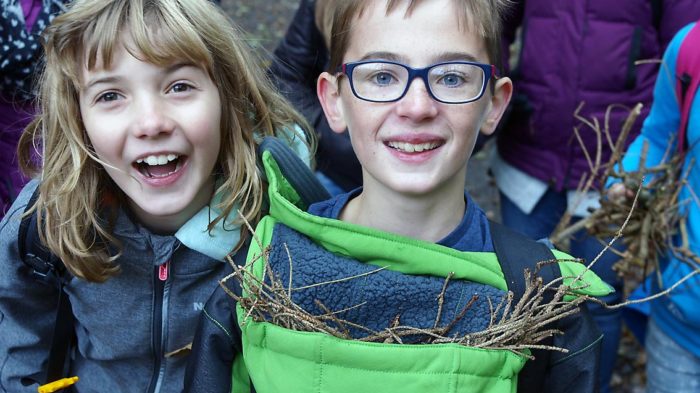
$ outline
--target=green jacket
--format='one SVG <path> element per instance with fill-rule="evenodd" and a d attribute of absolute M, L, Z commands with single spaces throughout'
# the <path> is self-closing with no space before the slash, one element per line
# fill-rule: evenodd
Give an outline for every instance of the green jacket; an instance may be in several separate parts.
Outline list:
<path fill-rule="evenodd" d="M 226 334 L 223 340 L 207 337 L 197 337 L 193 350 L 194 365 L 186 377 L 187 391 L 223 391 L 221 385 L 230 381 L 233 393 L 251 392 L 251 382 L 256 392 L 408 392 L 515 392 L 518 385 L 518 375 L 527 361 L 526 357 L 507 350 L 483 349 L 457 344 L 389 344 L 340 339 L 324 333 L 294 331 L 266 322 L 254 322 L 240 306 L 226 297 L 205 305 L 205 323 Z M 265 265 L 258 257 L 268 247 L 285 247 L 272 241 L 281 224 L 301 234 L 335 255 L 347 256 L 357 261 L 408 275 L 438 277 L 441 281 L 452 272 L 454 280 L 484 284 L 502 291 L 507 291 L 507 284 L 495 254 L 486 252 L 463 252 L 429 243 L 309 214 L 298 207 L 302 204 L 298 194 L 281 174 L 276 162 L 268 152 L 262 158 L 269 183 L 270 212 L 257 226 L 247 257 L 249 270 L 260 280 L 265 276 Z M 554 250 L 565 283 L 582 274 L 585 285 L 577 285 L 579 294 L 598 296 L 610 293 L 610 287 L 566 254 Z M 225 303 L 227 299 L 234 309 L 229 316 L 216 317 L 215 303 Z M 229 358 L 233 364 L 233 375 L 226 380 L 216 379 L 217 367 L 224 373 Z M 595 346 L 596 342 L 587 342 L 555 361 L 566 364 L 566 357 L 588 349 L 586 345 Z M 561 388 L 550 391 L 593 391 L 593 386 L 571 390 L 563 383 L 556 382 Z M 292 255 L 297 273 L 305 261 L 297 255 Z M 227 340 L 233 349 L 228 353 L 220 354 Z M 247 288 L 233 289 L 248 297 L 252 296 Z M 556 374 L 566 378 L 567 373 L 557 370 Z M 598 375 L 592 375 L 586 381 L 595 381 Z M 566 383 L 577 383 L 571 377 Z"/>
<path fill-rule="evenodd" d="M 242 337 L 242 356 L 237 357 L 234 367 L 233 392 L 249 392 L 249 380 L 258 392 L 346 392 L 373 391 L 410 393 L 431 391 L 448 392 L 516 392 L 518 373 L 528 358 L 506 350 L 480 349 L 457 344 L 395 344 L 371 343 L 342 339 L 321 333 L 292 331 L 266 322 L 253 322 L 239 304 L 237 314 Z M 262 219 L 256 229 L 256 237 L 261 242 L 253 241 L 248 252 L 248 261 L 263 260 L 256 257 L 270 244 L 276 223 L 282 223 L 308 237 L 328 250 L 366 263 L 412 275 L 426 275 L 445 277 L 453 271 L 453 278 L 486 284 L 504 290 L 508 289 L 495 253 L 462 252 L 425 242 L 308 214 L 298 207 L 299 197 L 280 172 L 270 153 L 264 153 L 263 160 L 269 182 L 270 214 Z M 566 281 L 583 273 L 584 286 L 578 285 L 580 294 L 599 296 L 609 293 L 610 288 L 581 264 L 568 261 L 560 261 L 559 266 Z M 258 278 L 263 278 L 265 268 L 262 262 L 254 262 L 251 269 Z M 558 258 L 568 260 L 573 259 L 562 252 L 553 251 Z M 248 291 L 243 287 L 243 296 L 249 296 Z M 428 260 L 432 263 L 419 263 Z"/>

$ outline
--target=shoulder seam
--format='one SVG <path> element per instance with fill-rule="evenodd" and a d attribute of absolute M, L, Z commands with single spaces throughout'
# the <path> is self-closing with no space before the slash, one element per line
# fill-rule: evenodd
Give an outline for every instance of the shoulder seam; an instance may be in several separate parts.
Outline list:
<path fill-rule="evenodd" d="M 204 308 L 202 311 L 206 317 L 220 329 L 224 332 L 229 339 L 232 344 L 234 341 L 233 336 L 231 333 L 221 322 L 216 319 Z"/>

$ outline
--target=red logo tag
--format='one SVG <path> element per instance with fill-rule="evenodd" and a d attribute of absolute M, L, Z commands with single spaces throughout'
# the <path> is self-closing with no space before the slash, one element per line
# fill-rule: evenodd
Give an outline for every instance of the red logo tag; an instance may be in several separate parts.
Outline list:
<path fill-rule="evenodd" d="M 159 266 L 159 279 L 162 281 L 166 281 L 168 277 L 168 268 L 169 262 L 167 262 Z"/>

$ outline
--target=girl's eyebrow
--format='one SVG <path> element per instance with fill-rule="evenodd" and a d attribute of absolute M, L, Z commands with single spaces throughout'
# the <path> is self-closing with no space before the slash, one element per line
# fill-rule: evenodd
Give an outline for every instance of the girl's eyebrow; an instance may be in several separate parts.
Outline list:
<path fill-rule="evenodd" d="M 170 66 L 169 66 L 165 69 L 165 73 L 168 74 L 173 73 L 183 68 L 193 67 L 199 69 L 201 68 L 192 63 L 183 62 L 181 63 L 176 63 Z"/>
<path fill-rule="evenodd" d="M 105 76 L 103 77 L 94 79 L 90 79 L 87 84 L 83 87 L 82 91 L 86 91 L 88 90 L 94 86 L 100 84 L 105 84 L 116 83 L 120 81 L 122 77 L 114 76 Z"/>
<path fill-rule="evenodd" d="M 108 84 L 117 83 L 124 79 L 120 76 L 112 75 L 106 75 L 106 76 L 94 78 L 89 80 L 82 90 L 86 91 L 95 86 L 101 84 Z M 170 74 L 174 73 L 183 68 L 193 67 L 199 69 L 201 68 L 191 63 L 182 62 L 184 63 L 176 63 L 172 65 L 165 68 L 163 74 Z"/>

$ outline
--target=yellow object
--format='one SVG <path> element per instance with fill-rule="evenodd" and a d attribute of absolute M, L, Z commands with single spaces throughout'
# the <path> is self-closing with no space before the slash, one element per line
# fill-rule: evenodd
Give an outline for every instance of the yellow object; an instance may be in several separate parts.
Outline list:
<path fill-rule="evenodd" d="M 73 377 L 61 379 L 38 387 L 38 393 L 52 393 L 61 390 L 70 386 L 76 383 L 80 379 L 76 376 Z"/>

